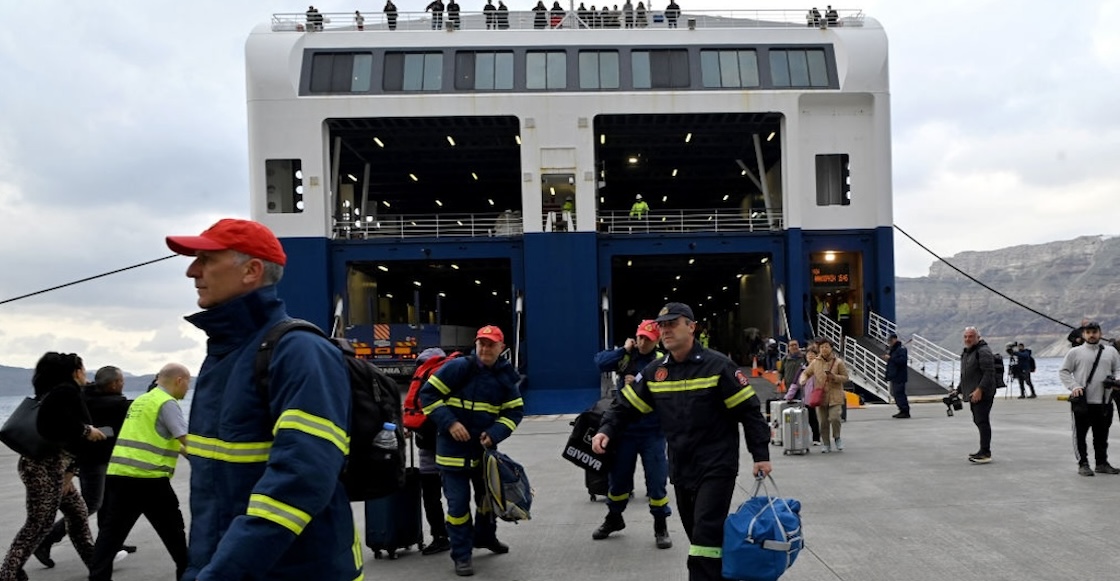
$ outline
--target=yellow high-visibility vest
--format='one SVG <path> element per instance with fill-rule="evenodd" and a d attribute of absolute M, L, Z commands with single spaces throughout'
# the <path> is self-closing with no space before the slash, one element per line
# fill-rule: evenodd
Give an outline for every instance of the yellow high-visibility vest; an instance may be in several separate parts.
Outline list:
<path fill-rule="evenodd" d="M 174 438 L 164 438 L 156 429 L 160 409 L 167 401 L 175 401 L 173 397 L 161 388 L 156 388 L 135 399 L 129 409 L 111 456 L 107 474 L 137 478 L 151 478 L 170 477 L 174 474 L 181 442 Z"/>

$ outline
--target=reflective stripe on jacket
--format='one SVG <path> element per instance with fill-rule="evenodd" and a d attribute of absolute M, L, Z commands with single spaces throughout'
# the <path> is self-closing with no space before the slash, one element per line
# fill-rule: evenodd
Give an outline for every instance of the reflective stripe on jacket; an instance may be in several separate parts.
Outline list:
<path fill-rule="evenodd" d="M 160 410 L 165 403 L 172 402 L 172 406 L 179 404 L 172 396 L 162 389 L 157 387 L 135 399 L 130 406 L 113 450 L 107 470 L 108 475 L 138 478 L 150 478 L 171 477 L 174 473 L 180 447 L 179 439 L 162 437 L 156 429 Z"/>

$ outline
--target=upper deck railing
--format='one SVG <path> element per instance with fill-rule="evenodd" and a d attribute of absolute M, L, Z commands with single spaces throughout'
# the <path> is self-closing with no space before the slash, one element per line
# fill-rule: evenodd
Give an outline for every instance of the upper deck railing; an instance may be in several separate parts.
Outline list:
<path fill-rule="evenodd" d="M 438 19 L 428 12 L 399 12 L 393 20 L 379 11 L 360 12 L 362 23 L 359 29 L 358 14 L 351 12 L 318 13 L 322 20 L 304 13 L 276 13 L 272 15 L 271 30 L 278 32 L 387 31 L 455 30 L 553 30 L 626 28 L 669 29 L 672 23 L 682 29 L 738 28 L 862 27 L 865 16 L 861 9 L 837 9 L 835 19 L 828 19 L 823 11 L 816 17 L 807 9 L 689 11 L 681 14 L 675 22 L 666 16 L 665 10 L 647 10 L 644 25 L 636 17 L 633 26 L 627 26 L 627 16 L 620 11 L 564 11 L 564 15 L 545 13 L 543 24 L 535 11 L 515 11 L 486 13 L 479 11 L 460 11 L 457 20 L 444 11 Z"/>

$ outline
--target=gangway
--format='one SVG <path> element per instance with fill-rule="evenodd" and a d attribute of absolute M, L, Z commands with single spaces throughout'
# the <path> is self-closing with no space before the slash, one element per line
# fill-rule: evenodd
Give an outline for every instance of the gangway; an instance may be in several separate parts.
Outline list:
<path fill-rule="evenodd" d="M 821 335 L 829 339 L 840 351 L 840 355 L 848 369 L 850 381 L 880 400 L 888 403 L 892 401 L 889 384 L 884 378 L 885 374 L 885 361 L 875 353 L 858 343 L 854 337 L 844 337 L 842 329 L 839 324 L 823 314 L 818 314 L 818 325 Z"/>
<path fill-rule="evenodd" d="M 915 333 L 907 345 L 909 352 L 909 366 L 947 389 L 953 389 L 956 379 L 959 375 L 959 355 L 948 350 Z"/>

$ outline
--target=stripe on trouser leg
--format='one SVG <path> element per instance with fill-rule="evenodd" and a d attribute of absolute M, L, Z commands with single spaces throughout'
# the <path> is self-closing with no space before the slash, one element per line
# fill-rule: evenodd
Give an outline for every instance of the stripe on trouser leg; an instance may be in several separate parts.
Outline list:
<path fill-rule="evenodd" d="M 470 520 L 470 514 L 468 513 L 460 517 L 455 517 L 448 513 L 445 520 L 448 524 L 455 525 L 462 525 L 468 523 Z"/>
<path fill-rule="evenodd" d="M 691 556 L 717 559 L 722 557 L 722 547 L 713 547 L 694 545 L 690 545 L 688 554 Z"/>

